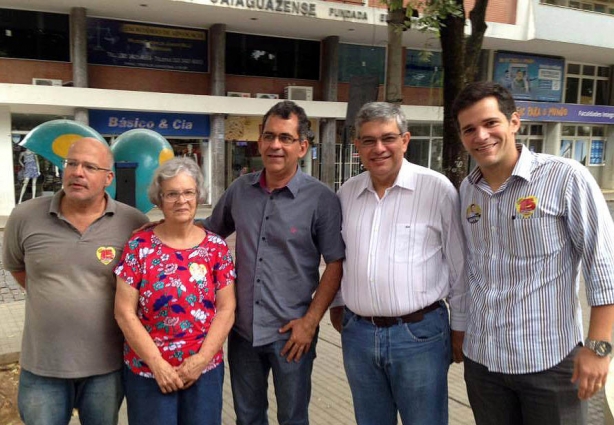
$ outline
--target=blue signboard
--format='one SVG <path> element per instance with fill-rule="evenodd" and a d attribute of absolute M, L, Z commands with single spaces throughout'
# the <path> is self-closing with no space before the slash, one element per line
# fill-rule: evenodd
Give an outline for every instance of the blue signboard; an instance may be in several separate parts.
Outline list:
<path fill-rule="evenodd" d="M 505 52 L 498 52 L 495 56 L 493 81 L 497 82 L 511 91 L 515 99 L 520 100 L 555 102 L 560 102 L 562 98 L 562 92 L 564 73 L 564 59 Z"/>
<path fill-rule="evenodd" d="M 180 71 L 207 72 L 207 34 L 206 30 L 201 30 L 137 23 L 95 18 L 87 18 L 88 62 L 94 64 L 149 68 Z"/>
<path fill-rule="evenodd" d="M 522 120 L 532 121 L 553 122 L 571 122 L 601 124 L 614 124 L 614 106 L 584 105 L 576 104 L 544 103 L 519 101 L 515 104 Z"/>
<path fill-rule="evenodd" d="M 103 135 L 118 135 L 132 129 L 147 129 L 152 130 L 166 137 L 209 137 L 210 131 L 209 115 L 184 114 L 158 113 L 134 112 L 129 111 L 89 110 L 89 125 Z"/>

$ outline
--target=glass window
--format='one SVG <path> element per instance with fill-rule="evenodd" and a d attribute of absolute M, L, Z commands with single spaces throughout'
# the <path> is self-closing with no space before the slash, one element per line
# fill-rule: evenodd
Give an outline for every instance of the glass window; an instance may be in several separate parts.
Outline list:
<path fill-rule="evenodd" d="M 577 135 L 580 136 L 590 136 L 591 131 L 591 127 L 589 126 L 577 126 Z"/>
<path fill-rule="evenodd" d="M 430 140 L 426 139 L 412 139 L 410 143 L 407 156 L 409 161 L 415 164 L 427 167 L 429 166 L 429 160 L 430 156 L 429 151 Z"/>
<path fill-rule="evenodd" d="M 608 105 L 608 90 L 609 80 L 597 80 L 596 82 L 595 105 Z"/>
<path fill-rule="evenodd" d="M 384 84 L 385 80 L 385 61 L 386 51 L 384 47 L 367 46 L 348 44 L 339 44 L 339 60 L 338 81 L 343 82 L 349 82 L 352 77 L 357 76 L 376 75 L 380 84 Z"/>
<path fill-rule="evenodd" d="M 531 131 L 530 132 L 531 135 L 543 135 L 543 125 L 531 125 L 530 128 Z"/>
<path fill-rule="evenodd" d="M 431 126 L 427 124 L 425 125 L 416 124 L 412 124 L 409 126 L 409 130 L 411 133 L 412 137 L 417 137 L 424 136 L 429 137 L 431 134 Z"/>
<path fill-rule="evenodd" d="M 584 165 L 586 163 L 587 149 L 587 143 L 583 140 L 576 140 L 574 144 L 574 149 L 573 158 Z"/>
<path fill-rule="evenodd" d="M 529 150 L 536 153 L 542 153 L 543 151 L 543 140 L 529 140 L 528 145 Z"/>
<path fill-rule="evenodd" d="M 233 33 L 226 33 L 226 73 L 235 75 L 239 75 L 319 80 L 320 58 L 320 43 L 316 41 L 300 40 Z"/>
<path fill-rule="evenodd" d="M 592 135 L 596 137 L 603 137 L 605 133 L 605 131 L 604 127 L 592 127 Z"/>
<path fill-rule="evenodd" d="M 443 170 L 443 139 L 433 139 L 431 143 L 431 157 L 430 168 L 433 170 L 441 173 Z"/>
<path fill-rule="evenodd" d="M 571 158 L 572 154 L 572 140 L 562 140 L 559 155 L 562 157 L 567 158 Z"/>
<path fill-rule="evenodd" d="M 443 83 L 443 70 L 441 62 L 441 53 L 437 52 L 424 51 L 408 49 L 406 56 L 404 85 L 416 87 L 442 87 Z"/>
<path fill-rule="evenodd" d="M 609 79 L 609 68 L 605 66 L 601 66 L 586 64 L 567 64 L 568 74 L 566 78 L 565 102 L 570 103 L 596 105 L 604 105 L 608 104 Z M 581 76 L 569 76 L 573 73 L 582 72 Z"/>
<path fill-rule="evenodd" d="M 582 104 L 593 104 L 593 92 L 594 80 L 590 79 L 582 79 L 581 91 L 580 102 Z"/>
<path fill-rule="evenodd" d="M 70 61 L 69 45 L 70 41 L 69 34 L 69 15 L 51 13 L 5 9 L 0 9 L 0 53 L 0 57 L 43 60 L 62 61 L 66 62 Z"/>
<path fill-rule="evenodd" d="M 598 67 L 598 76 L 608 78 L 610 73 L 610 71 L 608 67 L 605 67 L 602 66 Z M 613 10 L 614 12 L 614 9 Z"/>
<path fill-rule="evenodd" d="M 579 78 L 572 77 L 568 77 L 566 81 L 565 103 L 577 103 L 578 94 L 579 86 Z"/>
<path fill-rule="evenodd" d="M 578 64 L 569 63 L 567 66 L 567 73 L 570 74 L 580 74 L 580 72 L 581 66 Z"/>
<path fill-rule="evenodd" d="M 567 136 L 574 136 L 575 134 L 575 126 L 563 126 L 562 129 L 562 135 Z"/>
<path fill-rule="evenodd" d="M 605 155 L 604 144 L 605 146 L 604 140 L 592 140 L 591 142 L 590 157 L 590 161 L 589 165 L 603 165 L 605 162 Z"/>

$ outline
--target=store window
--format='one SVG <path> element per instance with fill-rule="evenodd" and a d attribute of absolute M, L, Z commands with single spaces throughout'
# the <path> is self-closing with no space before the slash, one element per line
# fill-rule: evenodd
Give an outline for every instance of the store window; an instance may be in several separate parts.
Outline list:
<path fill-rule="evenodd" d="M 591 11 L 601 13 L 614 14 L 614 3 L 610 0 L 593 1 L 587 0 L 542 0 L 543 4 L 555 5 L 577 9 L 587 11 Z"/>
<path fill-rule="evenodd" d="M 559 156 L 574 159 L 586 166 L 601 166 L 605 164 L 605 127 L 601 126 L 577 125 L 564 125 L 562 128 L 562 135 Z"/>
<path fill-rule="evenodd" d="M 440 52 L 423 51 L 417 50 L 407 49 L 405 68 L 405 74 L 404 85 L 416 87 L 443 87 L 443 71 Z"/>
<path fill-rule="evenodd" d="M 282 78 L 289 78 L 313 80 L 319 80 L 320 60 L 320 42 L 316 41 L 260 36 L 248 34 L 230 33 L 226 33 L 226 73 L 234 75 L 256 76 Z"/>
<path fill-rule="evenodd" d="M 567 70 L 565 92 L 565 103 L 597 105 L 608 105 L 608 88 L 610 72 L 609 67 L 596 65 L 573 63 L 567 63 Z"/>
<path fill-rule="evenodd" d="M 0 57 L 58 61 L 70 62 L 69 45 L 70 41 L 69 34 L 69 16 L 62 14 L 6 9 L 0 9 Z"/>
<path fill-rule="evenodd" d="M 373 75 L 377 77 L 379 84 L 384 84 L 385 80 L 385 63 L 386 51 L 384 47 L 368 46 L 349 44 L 339 44 L 339 62 L 338 81 L 348 83 L 352 77 Z"/>
<path fill-rule="evenodd" d="M 543 153 L 544 135 L 544 125 L 538 124 L 523 123 L 519 131 L 516 135 L 516 139 L 517 143 L 521 143 L 525 145 L 530 151 L 537 153 Z"/>
<path fill-rule="evenodd" d="M 442 160 L 443 154 L 443 129 L 442 125 L 436 124 L 409 124 L 409 130 L 411 134 L 411 138 L 408 149 L 406 153 L 406 158 L 411 162 L 434 170 L 440 172 L 443 170 Z"/>

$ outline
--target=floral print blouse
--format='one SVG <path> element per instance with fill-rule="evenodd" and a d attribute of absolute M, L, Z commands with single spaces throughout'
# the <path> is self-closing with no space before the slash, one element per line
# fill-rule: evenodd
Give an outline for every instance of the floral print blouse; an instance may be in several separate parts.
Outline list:
<path fill-rule="evenodd" d="M 173 366 L 177 366 L 188 357 L 198 352 L 208 332 L 215 315 L 216 291 L 234 283 L 235 271 L 232 257 L 224 240 L 216 234 L 206 231 L 206 236 L 197 246 L 187 249 L 174 249 L 161 242 L 151 228 L 135 234 L 127 243 L 120 261 L 114 273 L 139 292 L 137 315 L 165 359 Z M 153 377 L 151 370 L 126 342 L 124 346 L 124 362 L 134 373 L 144 377 Z M 223 353 L 221 349 L 205 369 L 205 373 L 223 362 Z"/>

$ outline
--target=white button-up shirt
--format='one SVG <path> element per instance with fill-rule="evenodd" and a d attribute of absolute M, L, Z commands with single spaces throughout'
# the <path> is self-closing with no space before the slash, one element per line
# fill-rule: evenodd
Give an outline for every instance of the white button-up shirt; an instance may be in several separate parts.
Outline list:
<path fill-rule="evenodd" d="M 465 330 L 467 310 L 467 281 L 464 269 L 464 243 L 459 214 L 459 199 L 456 189 L 442 174 L 404 161 L 393 186 L 386 190 L 384 196 L 380 200 L 374 188 L 368 171 L 349 179 L 339 190 L 338 195 L 341 201 L 343 216 L 342 233 L 346 247 L 341 293 L 344 304 L 356 314 L 366 316 L 401 316 L 421 309 L 441 299 L 448 299 L 451 311 L 451 327 L 456 330 Z"/>

